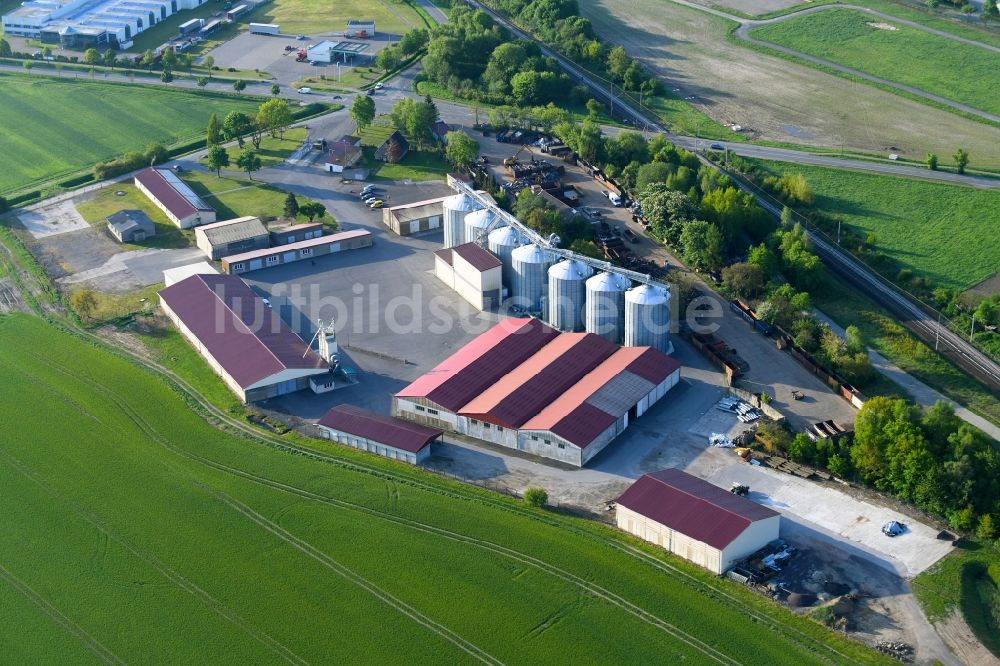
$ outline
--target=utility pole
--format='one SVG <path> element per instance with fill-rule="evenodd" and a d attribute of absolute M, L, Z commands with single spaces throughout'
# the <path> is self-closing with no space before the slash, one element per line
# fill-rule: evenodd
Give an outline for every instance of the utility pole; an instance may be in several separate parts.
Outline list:
<path fill-rule="evenodd" d="M 973 342 L 974 329 L 975 325 L 975 313 L 973 312 L 972 318 L 972 322 L 971 326 L 969 339 L 970 343 Z"/>
<path fill-rule="evenodd" d="M 841 241 L 841 227 L 842 221 L 838 219 L 837 243 L 839 247 Z"/>
<path fill-rule="evenodd" d="M 610 85 L 610 116 L 613 120 L 614 112 L 614 100 L 613 81 Z"/>
<path fill-rule="evenodd" d="M 941 318 L 941 314 L 939 311 L 938 315 L 938 319 L 937 326 L 935 330 L 936 335 L 935 338 L 935 351 L 938 351 L 939 340 L 940 336 Z"/>

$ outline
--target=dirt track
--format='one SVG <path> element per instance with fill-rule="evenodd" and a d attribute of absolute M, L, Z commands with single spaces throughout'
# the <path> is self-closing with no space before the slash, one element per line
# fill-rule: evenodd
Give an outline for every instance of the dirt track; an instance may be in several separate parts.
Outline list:
<path fill-rule="evenodd" d="M 726 34 L 736 23 L 664 0 L 633 0 L 627 4 L 608 0 L 582 0 L 581 12 L 591 19 L 598 33 L 610 42 L 624 45 L 631 54 L 646 63 L 671 87 L 680 87 L 682 96 L 695 96 L 693 103 L 719 122 L 737 123 L 752 130 L 757 139 L 869 152 L 895 152 L 921 160 L 928 151 L 948 155 L 959 145 L 976 146 L 976 154 L 983 164 L 1000 165 L 1000 145 L 995 140 L 996 129 L 871 87 L 762 54 L 729 41 Z"/>

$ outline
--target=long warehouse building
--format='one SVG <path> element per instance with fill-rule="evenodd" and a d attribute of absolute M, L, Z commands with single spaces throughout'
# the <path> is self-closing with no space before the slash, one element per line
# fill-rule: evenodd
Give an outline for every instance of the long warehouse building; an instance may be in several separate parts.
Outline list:
<path fill-rule="evenodd" d="M 680 363 L 650 346 L 622 348 L 592 333 L 560 333 L 537 319 L 505 319 L 395 395 L 392 410 L 396 416 L 521 451 L 582 467 L 679 382 Z"/>

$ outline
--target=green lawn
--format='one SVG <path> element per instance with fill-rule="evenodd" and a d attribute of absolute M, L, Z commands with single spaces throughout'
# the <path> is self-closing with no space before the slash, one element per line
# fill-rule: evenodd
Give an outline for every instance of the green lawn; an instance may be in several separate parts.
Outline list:
<path fill-rule="evenodd" d="M 122 249 L 135 249 L 148 247 L 167 248 L 183 248 L 193 246 L 193 233 L 182 231 L 157 207 L 131 183 L 119 183 L 98 190 L 90 199 L 76 204 L 77 210 L 86 221 L 95 226 L 105 226 L 107 217 L 122 210 L 137 209 L 144 211 L 154 223 L 157 235 L 138 245 L 124 244 Z M 116 192 L 124 192 L 123 196 L 118 196 Z"/>
<path fill-rule="evenodd" d="M 281 137 L 273 137 L 267 135 L 262 139 L 260 149 L 256 151 L 261 160 L 263 167 L 273 166 L 280 163 L 301 147 L 308 134 L 307 128 L 293 128 L 285 131 Z M 230 169 L 236 169 L 236 161 L 241 151 L 237 145 L 227 146 L 227 151 L 230 161 Z M 206 165 L 206 159 L 202 157 L 201 164 Z"/>
<path fill-rule="evenodd" d="M 803 174 L 816 195 L 816 209 L 841 219 L 863 238 L 872 232 L 876 237 L 876 247 L 894 260 L 902 268 L 908 268 L 934 285 L 965 289 L 996 273 L 1000 265 L 1000 234 L 996 233 L 1000 220 L 1000 192 L 899 177 L 875 175 L 868 173 L 765 161 L 756 162 L 772 173 L 790 172 Z"/>
<path fill-rule="evenodd" d="M 213 173 L 190 171 L 183 174 L 182 179 L 211 206 L 215 208 L 219 220 L 245 216 L 255 216 L 263 219 L 282 216 L 286 192 L 256 180 L 250 180 L 245 177 L 236 177 L 224 175 L 220 178 Z M 299 205 L 311 201 L 304 197 L 298 197 Z"/>
<path fill-rule="evenodd" d="M 995 52 L 962 43 L 850 9 L 831 9 L 755 28 L 751 33 L 753 37 L 784 46 L 877 76 L 907 85 L 993 113 L 1000 113 L 1000 58 Z"/>
<path fill-rule="evenodd" d="M 985 541 L 970 541 L 962 540 L 958 548 L 915 579 L 912 584 L 914 592 L 930 619 L 934 621 L 946 619 L 955 609 L 959 609 L 977 637 L 994 655 L 1000 656 L 1000 573 L 1000 554 L 995 545 Z"/>
<path fill-rule="evenodd" d="M 0 136 L 0 153 L 4 162 L 0 172 L 0 194 L 12 192 L 85 169 L 96 162 L 157 142 L 169 143 L 192 138 L 203 131 L 211 114 L 216 113 L 221 118 L 234 109 L 253 114 L 260 100 L 230 98 L 218 94 L 151 87 L 0 73 L 0 116 L 3 126 Z"/>
<path fill-rule="evenodd" d="M 892 662 L 734 584 L 721 581 L 596 523 L 526 508 L 512 500 L 375 457 L 315 442 L 297 453 L 230 435 L 209 426 L 172 390 L 144 370 L 31 316 L 0 317 L 0 402 L 32 406 L 17 413 L 17 437 L 0 438 L 0 477 L 4 538 L 0 540 L 0 640 L 11 663 L 155 662 L 194 663 L 472 663 L 470 653 L 506 663 L 735 663 L 747 665 L 887 664 Z"/>
<path fill-rule="evenodd" d="M 415 27 L 425 27 L 417 12 L 401 0 L 385 0 L 377 3 L 366 0 L 340 0 L 334 3 L 323 0 L 276 0 L 261 6 L 252 15 L 252 21 L 280 24 L 283 34 L 302 34 L 311 35 L 334 31 L 343 33 L 349 19 L 374 19 L 376 32 L 380 38 L 386 33 L 400 35 Z"/>
<path fill-rule="evenodd" d="M 306 86 L 316 90 L 335 92 L 342 92 L 348 89 L 357 89 L 372 83 L 384 75 L 385 71 L 375 67 L 361 66 L 342 68 L 339 81 L 336 66 L 325 69 L 323 74 L 312 74 L 299 79 L 292 83 L 290 87 L 295 88 Z"/>

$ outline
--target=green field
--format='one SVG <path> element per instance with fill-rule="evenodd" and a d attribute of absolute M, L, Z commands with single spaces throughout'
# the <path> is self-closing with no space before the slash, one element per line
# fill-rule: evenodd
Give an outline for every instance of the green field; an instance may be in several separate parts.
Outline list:
<path fill-rule="evenodd" d="M 4 536 L 0 544 L 0 640 L 10 663 L 277 663 L 539 663 L 846 664 L 891 662 L 739 587 L 713 579 L 597 524 L 521 507 L 514 501 L 343 448 L 314 449 L 309 457 L 226 434 L 206 424 L 171 389 L 141 369 L 32 317 L 0 317 L 0 401 L 33 406 L 18 412 L 17 437 L 0 438 L 0 503 Z"/>
<path fill-rule="evenodd" d="M 95 226 L 104 226 L 108 216 L 126 209 L 138 209 L 144 211 L 155 224 L 156 235 L 138 245 L 123 244 L 123 249 L 136 249 L 146 247 L 169 248 L 184 248 L 194 245 L 193 232 L 185 232 L 180 229 L 157 207 L 131 183 L 119 183 L 99 190 L 86 200 L 76 204 L 77 210 L 88 223 Z"/>
<path fill-rule="evenodd" d="M 286 129 L 279 138 L 265 135 L 261 142 L 260 148 L 255 150 L 260 158 L 263 167 L 273 166 L 282 162 L 303 145 L 309 132 L 305 127 Z M 241 151 L 237 144 L 226 146 L 230 162 L 229 170 L 239 169 L 235 165 Z M 208 158 L 202 158 L 200 162 L 205 165 Z"/>
<path fill-rule="evenodd" d="M 992 113 L 1000 113 L 1000 57 L 995 52 L 958 42 L 850 9 L 831 9 L 755 28 L 751 33 L 753 37 L 803 52 L 889 80 L 908 85 Z M 894 30 L 878 28 L 877 25 L 893 26 Z"/>
<path fill-rule="evenodd" d="M 0 136 L 0 153 L 3 157 L 3 166 L 0 170 L 0 194 L 27 188 L 33 184 L 76 172 L 95 163 L 155 142 L 170 143 L 194 137 L 203 131 L 211 114 L 216 113 L 221 118 L 234 109 L 254 113 L 260 100 L 232 98 L 216 94 L 142 86 L 102 83 L 83 80 L 67 80 L 0 73 L 0 117 L 4 126 Z"/>
<path fill-rule="evenodd" d="M 440 152 L 419 151 L 412 147 L 401 161 L 395 164 L 377 162 L 374 157 L 376 150 L 393 133 L 393 128 L 387 124 L 375 124 L 359 130 L 358 135 L 361 140 L 365 162 L 372 171 L 372 176 L 377 179 L 388 180 L 415 180 L 415 181 L 444 179 L 449 171 L 448 165 Z M 378 119 L 387 123 L 386 119 Z"/>
<path fill-rule="evenodd" d="M 218 220 L 229 219 L 244 216 L 255 216 L 263 219 L 282 216 L 286 192 L 257 180 L 250 180 L 245 177 L 222 176 L 221 178 L 212 173 L 190 171 L 183 174 L 182 179 L 211 206 L 216 209 Z M 311 201 L 304 197 L 298 197 L 299 205 Z M 328 215 L 324 221 L 331 220 Z M 307 219 L 300 216 L 300 221 Z"/>
<path fill-rule="evenodd" d="M 914 592 L 930 619 L 936 621 L 946 619 L 954 609 L 960 610 L 966 621 L 983 645 L 996 655 L 1000 655 L 1000 555 L 995 546 L 987 541 L 973 541 L 963 540 L 955 550 L 912 581 Z"/>
<path fill-rule="evenodd" d="M 1000 192 L 892 176 L 775 162 L 751 160 L 772 173 L 790 172 L 803 174 L 816 195 L 816 210 L 841 219 L 864 239 L 869 233 L 875 234 L 877 248 L 896 261 L 900 268 L 907 268 L 935 285 L 958 289 L 965 289 L 996 273 L 1000 265 L 1000 234 L 996 233 L 1000 220 Z"/>
<path fill-rule="evenodd" d="M 283 33 L 313 35 L 323 32 L 337 31 L 343 33 L 349 19 L 371 19 L 375 21 L 375 29 L 381 38 L 386 33 L 401 35 L 410 29 L 426 27 L 417 12 L 408 4 L 400 0 L 385 0 L 378 2 L 367 0 L 340 0 L 334 3 L 323 0 L 275 0 L 262 6 L 251 15 L 254 21 L 280 24 Z"/>

